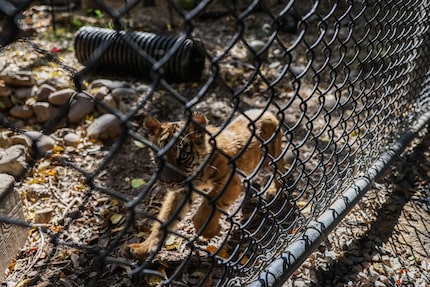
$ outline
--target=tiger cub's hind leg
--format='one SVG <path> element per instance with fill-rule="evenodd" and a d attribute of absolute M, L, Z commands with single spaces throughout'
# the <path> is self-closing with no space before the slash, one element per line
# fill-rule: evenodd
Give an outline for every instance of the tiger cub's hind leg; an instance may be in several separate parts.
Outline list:
<path fill-rule="evenodd" d="M 215 204 L 210 204 L 207 198 L 204 198 L 202 203 L 192 219 L 197 232 L 206 238 L 211 238 L 219 234 L 221 227 L 220 223 L 221 211 L 227 211 L 233 202 L 239 197 L 242 192 L 242 185 L 240 177 L 235 173 L 232 177 L 226 176 L 226 180 L 223 180 L 224 184 L 220 184 L 214 187 L 212 191 L 208 195 L 211 199 L 216 201 Z M 218 193 L 222 192 L 222 194 Z"/>

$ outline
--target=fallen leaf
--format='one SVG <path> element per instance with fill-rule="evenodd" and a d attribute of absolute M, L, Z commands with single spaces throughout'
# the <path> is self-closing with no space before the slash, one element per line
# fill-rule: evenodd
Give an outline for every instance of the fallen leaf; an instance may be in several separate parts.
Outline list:
<path fill-rule="evenodd" d="M 65 151 L 64 147 L 58 145 L 54 145 L 54 147 L 52 149 L 53 152 L 56 153 L 60 153 Z"/>
<path fill-rule="evenodd" d="M 135 178 L 131 180 L 131 186 L 136 189 L 146 184 L 146 181 L 142 178 Z"/>
<path fill-rule="evenodd" d="M 57 173 L 55 169 L 50 169 L 47 174 L 51 176 L 55 176 Z"/>
<path fill-rule="evenodd" d="M 213 253 L 218 249 L 216 247 L 212 245 L 208 245 L 206 248 L 206 252 L 207 251 L 211 253 Z"/>
<path fill-rule="evenodd" d="M 122 226 L 115 228 L 111 230 L 112 233 L 116 233 L 121 231 L 125 228 Z"/>
<path fill-rule="evenodd" d="M 225 248 L 222 248 L 218 254 L 217 255 L 222 258 L 225 259 L 229 258 L 230 256 L 230 255 Z"/>
<path fill-rule="evenodd" d="M 144 143 L 137 140 L 134 140 L 134 145 L 135 143 L 136 147 L 141 148 L 145 148 L 146 146 Z"/>
<path fill-rule="evenodd" d="M 51 225 L 48 227 L 49 229 L 50 230 L 57 233 L 61 231 L 63 229 L 62 226 Z"/>
<path fill-rule="evenodd" d="M 248 263 L 249 259 L 246 255 L 244 257 L 242 252 L 241 254 L 240 252 L 239 257 L 243 257 L 242 258 L 240 262 L 240 264 L 245 265 Z"/>
<path fill-rule="evenodd" d="M 111 223 L 114 225 L 118 224 L 121 220 L 123 217 L 123 215 L 121 214 L 114 213 L 116 214 L 113 214 L 110 218 Z"/>
<path fill-rule="evenodd" d="M 180 246 L 181 246 L 182 242 L 181 238 L 178 237 L 173 235 L 170 235 L 167 239 L 165 243 L 165 248 L 168 250 L 179 250 Z"/>

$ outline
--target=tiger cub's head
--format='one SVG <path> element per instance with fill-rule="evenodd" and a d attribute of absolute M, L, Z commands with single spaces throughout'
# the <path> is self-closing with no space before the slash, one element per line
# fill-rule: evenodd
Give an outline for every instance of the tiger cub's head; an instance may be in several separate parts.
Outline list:
<path fill-rule="evenodd" d="M 205 128 L 207 124 L 207 118 L 201 113 L 195 112 L 190 121 L 168 122 L 161 122 L 151 116 L 147 116 L 144 121 L 144 127 L 148 134 L 151 141 L 160 149 L 162 156 L 160 157 L 154 156 L 159 169 L 159 180 L 168 183 L 183 181 L 185 179 L 184 175 L 189 177 L 198 171 L 200 166 L 207 155 L 207 142 L 205 136 Z M 179 173 L 173 169 L 163 164 L 163 160 L 180 170 L 183 174 Z"/>

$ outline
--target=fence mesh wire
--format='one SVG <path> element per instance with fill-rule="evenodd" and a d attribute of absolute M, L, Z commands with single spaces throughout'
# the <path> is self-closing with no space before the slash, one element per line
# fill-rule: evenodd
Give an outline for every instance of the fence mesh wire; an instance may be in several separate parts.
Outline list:
<path fill-rule="evenodd" d="M 54 108 L 54 115 L 45 122 L 31 119 L 24 123 L 11 115 L 6 96 L 0 100 L 2 130 L 22 134 L 31 129 L 53 136 L 57 144 L 46 153 L 37 148 L 38 137 L 33 145 L 33 170 L 16 187 L 23 192 L 53 193 L 60 203 L 53 208 L 54 218 L 43 224 L 28 223 L 2 216 L 2 221 L 33 227 L 30 237 L 45 241 L 44 253 L 36 265 L 32 283 L 66 281 L 85 286 L 125 285 L 154 286 L 161 284 L 176 286 L 242 286 L 251 281 L 290 244 L 359 176 L 364 176 L 368 167 L 385 148 L 409 128 L 419 116 L 428 111 L 429 22 L 430 4 L 426 1 L 269 1 L 159 1 L 155 6 L 139 1 L 70 1 L 46 3 L 2 0 L 0 4 L 0 53 L 6 55 L 11 51 L 21 51 L 33 61 L 26 66 L 38 80 L 36 87 L 54 78 L 75 91 L 70 100 Z M 115 31 L 97 41 L 89 36 L 93 28 L 82 33 L 82 44 L 66 42 L 64 56 L 40 39 L 40 33 L 61 33 L 65 22 L 72 33 L 85 24 Z M 101 143 L 89 138 L 89 126 L 101 116 L 111 114 L 117 130 Z M 96 106 L 82 121 L 71 122 L 70 113 L 80 98 L 88 101 L 81 107 Z M 68 127 L 81 132 L 80 146 L 63 148 L 63 137 Z M 4 74 L 26 60 L 21 53 L 16 59 L 2 58 L 0 69 Z M 25 195 L 24 206 L 29 215 L 44 207 L 43 197 L 31 200 Z M 141 40 L 132 31 L 148 31 L 163 40 Z M 40 15 L 50 17 L 45 26 L 30 25 Z M 37 100 L 12 103 L 35 108 Z M 79 17 L 75 7 L 93 4 Z M 148 252 L 138 253 L 142 245 L 130 245 L 143 242 Z M 44 71 L 46 66 L 55 67 L 55 74 Z M 61 256 L 61 268 L 51 269 Z M 101 89 L 107 90 L 104 98 L 96 96 Z M 182 48 L 192 42 L 193 52 Z M 177 37 L 170 42 L 164 36 Z M 40 176 L 40 169 L 49 172 Z"/>

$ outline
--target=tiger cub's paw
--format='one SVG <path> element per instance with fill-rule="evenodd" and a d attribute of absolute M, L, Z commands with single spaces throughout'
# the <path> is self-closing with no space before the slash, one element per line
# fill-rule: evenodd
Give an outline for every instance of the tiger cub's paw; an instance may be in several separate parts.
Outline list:
<path fill-rule="evenodd" d="M 126 252 L 133 257 L 139 259 L 144 259 L 150 255 L 156 252 L 157 248 L 157 246 L 156 242 L 145 241 L 141 243 L 130 244 L 126 245 Z"/>

